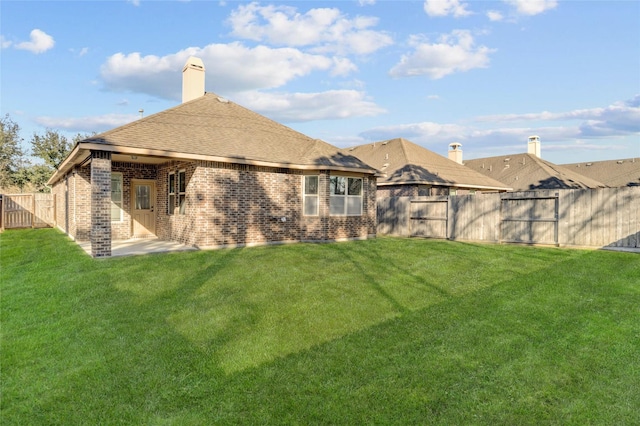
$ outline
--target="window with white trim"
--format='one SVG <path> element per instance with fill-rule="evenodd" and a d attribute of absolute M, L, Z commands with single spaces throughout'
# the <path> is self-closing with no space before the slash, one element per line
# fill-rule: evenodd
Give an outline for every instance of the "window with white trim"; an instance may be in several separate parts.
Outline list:
<path fill-rule="evenodd" d="M 363 189 L 363 178 L 339 176 L 331 176 L 330 181 L 330 215 L 362 215 L 363 205 L 363 199 L 362 195 Z"/>
<path fill-rule="evenodd" d="M 168 176 L 168 201 L 167 212 L 169 215 L 173 215 L 175 211 L 176 201 L 176 176 L 175 172 L 171 172 Z"/>
<path fill-rule="evenodd" d="M 122 173 L 111 173 L 111 222 L 121 222 L 123 219 L 123 177 Z"/>
<path fill-rule="evenodd" d="M 178 196 L 179 210 L 179 214 L 184 215 L 186 210 L 186 171 L 182 170 L 178 172 Z"/>
<path fill-rule="evenodd" d="M 316 175 L 312 175 L 308 176 L 303 176 L 303 214 L 306 216 L 317 216 L 318 214 L 319 199 L 318 194 L 319 177 Z"/>

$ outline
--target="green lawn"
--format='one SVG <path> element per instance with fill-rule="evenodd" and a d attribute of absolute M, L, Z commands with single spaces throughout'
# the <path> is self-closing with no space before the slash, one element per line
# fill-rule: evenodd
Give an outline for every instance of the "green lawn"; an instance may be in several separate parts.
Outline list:
<path fill-rule="evenodd" d="M 176 425 L 241 424 L 485 424 L 640 425 L 640 254 L 472 244 L 416 239 L 379 238 L 374 240 L 321 245 L 305 244 L 199 252 L 186 252 L 94 260 L 58 231 L 49 229 L 5 231 L 0 237 L 1 285 L 1 424 L 172 424 Z"/>

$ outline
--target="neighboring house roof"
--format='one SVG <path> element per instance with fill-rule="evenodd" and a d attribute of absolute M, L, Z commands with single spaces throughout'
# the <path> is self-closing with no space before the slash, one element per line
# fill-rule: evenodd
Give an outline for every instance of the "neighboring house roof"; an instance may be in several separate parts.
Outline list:
<path fill-rule="evenodd" d="M 489 190 L 510 190 L 509 186 L 485 176 L 416 144 L 402 138 L 398 138 L 349 148 L 344 151 L 356 156 L 366 163 L 372 165 L 386 175 L 377 179 L 377 186 L 405 184 L 422 184 L 438 186 L 471 188 Z"/>
<path fill-rule="evenodd" d="M 594 188 L 607 187 L 604 183 L 578 173 L 573 170 L 551 163 L 531 154 L 516 154 L 468 160 L 464 162 L 465 166 L 510 186 L 516 191 L 522 191 L 538 189 Z"/>
<path fill-rule="evenodd" d="M 53 184 L 68 168 L 85 160 L 90 150 L 112 151 L 114 162 L 119 154 L 124 154 L 122 161 L 130 160 L 131 156 L 146 156 L 147 161 L 164 161 L 168 158 L 230 162 L 275 167 L 305 169 L 328 169 L 376 173 L 374 169 L 352 155 L 347 155 L 328 143 L 312 138 L 212 93 L 208 93 L 204 96 L 81 141 L 77 145 L 48 183 Z"/>
<path fill-rule="evenodd" d="M 640 158 L 632 158 L 628 159 L 567 164 L 561 166 L 581 174 L 590 178 L 598 180 L 611 187 L 640 186 Z"/>

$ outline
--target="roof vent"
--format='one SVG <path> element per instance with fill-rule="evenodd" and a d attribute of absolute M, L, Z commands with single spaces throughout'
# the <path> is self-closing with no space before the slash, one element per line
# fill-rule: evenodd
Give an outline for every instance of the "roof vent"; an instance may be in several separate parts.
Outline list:
<path fill-rule="evenodd" d="M 506 158 L 505 157 L 504 162 L 509 162 L 510 160 L 509 156 L 508 158 Z"/>
<path fill-rule="evenodd" d="M 623 164 L 623 160 L 619 160 L 618 159 L 617 164 Z"/>
<path fill-rule="evenodd" d="M 586 163 L 587 168 L 588 166 L 592 166 L 593 163 Z"/>
<path fill-rule="evenodd" d="M 218 97 L 217 100 L 222 103 L 229 103 L 229 100 L 221 97 Z"/>

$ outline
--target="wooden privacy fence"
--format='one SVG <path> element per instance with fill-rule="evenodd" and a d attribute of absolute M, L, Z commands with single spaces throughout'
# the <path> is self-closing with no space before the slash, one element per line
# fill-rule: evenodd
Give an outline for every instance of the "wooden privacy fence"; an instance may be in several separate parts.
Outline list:
<path fill-rule="evenodd" d="M 2 195 L 0 202 L 0 230 L 15 228 L 37 228 L 55 226 L 55 194 L 37 193 L 35 194 L 16 194 Z"/>
<path fill-rule="evenodd" d="M 412 197 L 398 197 L 378 199 L 378 233 L 383 234 L 505 243 L 548 244 L 562 246 L 640 248 L 640 187 L 624 187 L 620 188 L 588 189 L 546 190 L 525 192 L 481 194 L 458 196 Z"/>

